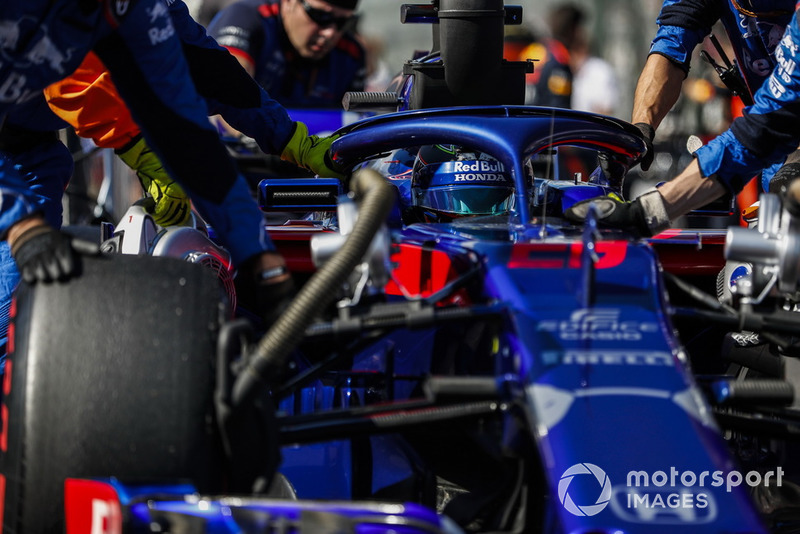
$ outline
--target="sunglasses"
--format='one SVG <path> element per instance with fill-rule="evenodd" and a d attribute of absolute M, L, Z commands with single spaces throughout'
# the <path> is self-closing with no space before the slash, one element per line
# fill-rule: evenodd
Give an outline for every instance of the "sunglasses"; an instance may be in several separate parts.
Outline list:
<path fill-rule="evenodd" d="M 344 17 L 338 17 L 334 15 L 329 11 L 324 10 L 313 7 L 305 0 L 299 0 L 309 18 L 316 24 L 322 28 L 328 27 L 334 25 L 338 31 L 344 31 L 351 28 L 353 23 L 357 20 L 357 15 L 352 15 Z"/>

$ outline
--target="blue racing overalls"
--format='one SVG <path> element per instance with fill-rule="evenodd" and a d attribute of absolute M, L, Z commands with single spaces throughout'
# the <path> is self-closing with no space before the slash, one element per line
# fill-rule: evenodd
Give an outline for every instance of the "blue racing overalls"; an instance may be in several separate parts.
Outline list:
<path fill-rule="evenodd" d="M 0 3 L 0 237 L 5 238 L 8 229 L 19 220 L 41 212 L 52 225 L 60 227 L 61 197 L 72 170 L 72 159 L 51 133 L 65 125 L 48 110 L 41 92 L 46 86 L 71 74 L 91 49 L 98 55 L 113 76 L 115 84 L 146 139 L 170 173 L 191 196 L 198 210 L 215 230 L 221 242 L 230 250 L 235 264 L 273 246 L 265 230 L 261 214 L 207 116 L 222 111 L 230 123 L 255 138 L 265 151 L 280 152 L 295 127 L 284 108 L 273 101 L 239 66 L 235 59 L 206 35 L 205 30 L 191 19 L 184 3 L 174 0 L 28 0 Z M 8 305 L 18 276 L 4 239 L 0 250 L 0 343 L 4 344 Z"/>
<path fill-rule="evenodd" d="M 747 180 L 766 165 L 779 162 L 800 145 L 800 65 L 800 27 L 795 13 L 775 51 L 776 67 L 762 86 L 755 94 L 754 105 L 745 109 L 742 117 L 735 119 L 730 128 L 695 153 L 702 173 L 706 177 L 714 176 L 734 192 L 741 190 Z"/>
<path fill-rule="evenodd" d="M 651 45 L 650 53 L 660 54 L 671 60 L 688 73 L 693 50 L 711 31 L 712 27 L 717 21 L 721 22 L 729 38 L 741 76 L 751 96 L 759 89 L 775 66 L 775 50 L 794 12 L 795 0 L 664 0 L 658 19 L 659 29 Z M 761 185 L 764 190 L 768 190 L 769 181 L 782 161 L 775 161 L 774 167 L 763 172 Z"/>
<path fill-rule="evenodd" d="M 300 57 L 291 45 L 284 29 L 279 7 L 280 0 L 241 0 L 231 4 L 218 13 L 209 25 L 209 34 L 235 55 L 242 55 L 255 66 L 254 78 L 273 97 L 288 108 L 340 108 L 344 94 L 349 91 L 363 91 L 366 68 L 365 50 L 352 34 L 344 33 L 331 52 L 320 60 L 312 61 Z"/>

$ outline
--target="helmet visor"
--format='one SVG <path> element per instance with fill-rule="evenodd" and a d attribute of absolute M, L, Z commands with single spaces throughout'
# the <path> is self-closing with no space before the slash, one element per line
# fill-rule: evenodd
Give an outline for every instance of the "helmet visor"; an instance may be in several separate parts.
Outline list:
<path fill-rule="evenodd" d="M 493 215 L 506 213 L 513 208 L 514 202 L 513 189 L 507 187 L 473 186 L 459 185 L 455 186 L 431 188 L 420 192 L 417 198 L 417 204 L 434 210 L 462 215 Z"/>

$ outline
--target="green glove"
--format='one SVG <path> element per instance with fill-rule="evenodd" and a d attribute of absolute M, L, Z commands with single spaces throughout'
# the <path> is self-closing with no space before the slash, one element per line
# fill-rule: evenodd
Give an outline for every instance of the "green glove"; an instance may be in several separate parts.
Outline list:
<path fill-rule="evenodd" d="M 344 176 L 341 171 L 337 170 L 335 165 L 331 160 L 328 152 L 332 143 L 339 136 L 320 137 L 316 135 L 309 136 L 307 126 L 301 122 L 296 122 L 294 132 L 280 155 L 281 159 L 287 161 L 311 171 L 322 177 L 333 177 L 342 179 Z"/>
<path fill-rule="evenodd" d="M 162 227 L 180 225 L 185 225 L 189 220 L 191 213 L 190 200 L 179 184 L 172 180 L 163 167 L 158 157 L 147 145 L 144 139 L 140 140 L 127 150 L 118 153 L 119 157 L 130 167 L 135 171 L 143 189 L 155 200 L 155 207 L 150 213 L 156 223 Z"/>

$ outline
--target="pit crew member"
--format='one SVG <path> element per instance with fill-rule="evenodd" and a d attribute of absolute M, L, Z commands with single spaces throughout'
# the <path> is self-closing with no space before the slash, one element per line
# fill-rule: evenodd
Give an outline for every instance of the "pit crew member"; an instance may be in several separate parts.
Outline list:
<path fill-rule="evenodd" d="M 58 0 L 0 4 L 0 117 L 3 121 L 0 144 L 0 256 L 5 268 L 0 297 L 0 329 L 5 333 L 10 292 L 14 285 L 12 258 L 28 282 L 62 280 L 74 274 L 77 264 L 73 241 L 59 230 L 60 198 L 71 171 L 71 156 L 55 137 L 55 130 L 64 126 L 48 109 L 41 90 L 72 73 L 90 51 L 94 51 L 108 69 L 150 148 L 158 155 L 168 171 L 191 194 L 202 215 L 211 223 L 239 266 L 257 257 L 255 274 L 283 269 L 283 262 L 266 235 L 260 213 L 206 115 L 226 97 L 212 84 L 200 95 L 192 79 L 191 63 L 199 59 L 193 41 L 184 47 L 177 36 L 181 21 L 172 17 L 169 7 L 186 8 L 175 0 L 79 1 Z M 261 110 L 263 141 L 285 158 L 314 169 L 324 169 L 330 141 L 307 136 L 303 125 L 291 121 L 284 109 L 243 76 L 226 80 L 228 95 L 239 89 L 238 104 L 230 106 L 234 114 L 246 119 L 253 109 Z M 237 63 L 221 49 L 215 49 L 217 64 Z M 198 42 L 208 37 L 197 27 Z"/>
<path fill-rule="evenodd" d="M 585 219 L 590 204 L 594 202 L 599 211 L 600 222 L 609 226 L 626 228 L 645 236 L 655 235 L 669 227 L 671 221 L 723 195 L 727 191 L 738 192 L 757 171 L 779 161 L 797 148 L 800 141 L 800 131 L 797 127 L 800 113 L 800 27 L 796 11 L 775 51 L 776 66 L 765 83 L 755 92 L 754 105 L 745 109 L 743 116 L 734 120 L 730 128 L 695 152 L 695 159 L 675 178 L 629 202 L 625 202 L 609 197 L 585 200 L 572 206 L 565 214 L 570 220 L 581 221 Z M 787 162 L 775 176 L 775 180 L 782 180 L 789 184 L 788 207 L 800 214 L 800 183 L 795 180 L 800 174 L 800 166 Z"/>
<path fill-rule="evenodd" d="M 244 67 L 269 94 L 283 105 L 290 108 L 341 108 L 341 101 L 347 91 L 364 91 L 366 67 L 366 57 L 364 49 L 353 33 L 357 17 L 356 11 L 358 0 L 238 0 L 221 10 L 209 25 L 209 34 L 238 58 Z"/>
<path fill-rule="evenodd" d="M 731 73 L 739 91 L 751 97 L 763 83 L 775 66 L 774 51 L 794 11 L 794 0 L 664 0 L 658 19 L 659 29 L 651 44 L 650 52 L 636 87 L 631 121 L 641 130 L 648 144 L 648 151 L 640 165 L 642 170 L 648 170 L 654 157 L 652 142 L 656 131 L 667 113 L 672 109 L 680 95 L 683 82 L 689 71 L 693 51 L 711 31 L 717 20 L 723 25 L 730 41 L 739 71 Z M 770 180 L 777 168 L 763 174 L 762 186 L 766 191 Z"/>

